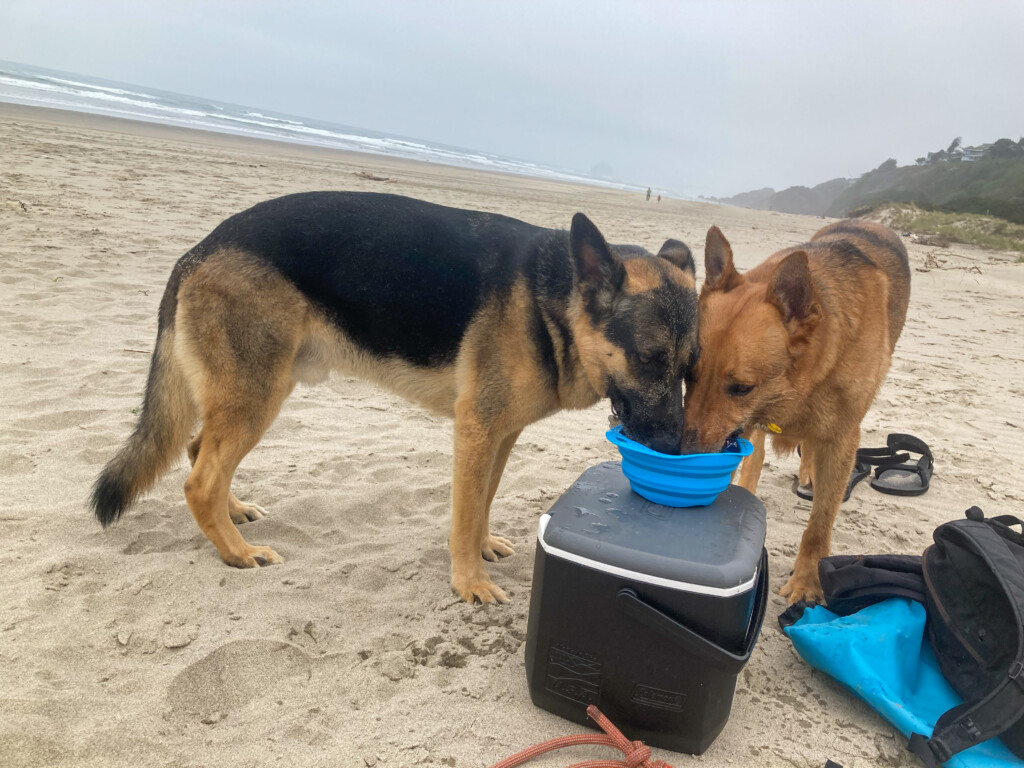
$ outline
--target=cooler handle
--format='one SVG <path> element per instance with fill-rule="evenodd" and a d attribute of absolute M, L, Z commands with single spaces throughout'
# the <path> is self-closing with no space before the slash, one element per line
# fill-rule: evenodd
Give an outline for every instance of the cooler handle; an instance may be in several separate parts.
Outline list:
<path fill-rule="evenodd" d="M 677 621 L 653 606 L 643 601 L 632 588 L 621 588 L 617 594 L 616 603 L 622 611 L 644 625 L 679 643 L 730 673 L 737 674 L 747 662 L 761 630 L 768 601 L 768 583 L 767 552 L 763 550 L 760 565 L 754 616 L 748 627 L 744 644 L 745 652 L 741 654 L 732 653 Z"/>

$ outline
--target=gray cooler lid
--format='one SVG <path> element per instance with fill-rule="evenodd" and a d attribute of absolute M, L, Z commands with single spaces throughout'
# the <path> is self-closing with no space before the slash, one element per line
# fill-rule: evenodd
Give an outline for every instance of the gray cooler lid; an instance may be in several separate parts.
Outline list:
<path fill-rule="evenodd" d="M 561 496 L 539 522 L 539 542 L 546 552 L 596 569 L 671 588 L 726 597 L 754 588 L 766 530 L 766 513 L 763 504 L 746 490 L 732 484 L 708 507 L 670 508 L 648 501 L 633 492 L 618 462 L 608 462 L 589 468 L 569 490 Z"/>

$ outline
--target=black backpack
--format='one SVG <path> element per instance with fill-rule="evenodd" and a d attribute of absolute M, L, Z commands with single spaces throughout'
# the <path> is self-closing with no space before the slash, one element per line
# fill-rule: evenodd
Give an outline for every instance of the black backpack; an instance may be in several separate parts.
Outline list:
<path fill-rule="evenodd" d="M 964 750 L 996 736 L 1018 757 L 1024 758 L 1024 537 L 1009 526 L 1024 525 L 1014 516 L 985 517 L 978 507 L 970 508 L 965 519 L 942 524 L 933 532 L 934 543 L 920 557 L 903 555 L 835 556 L 821 559 L 818 572 L 829 610 L 840 615 L 849 615 L 867 606 L 894 596 L 911 598 L 927 605 L 927 633 L 943 675 L 965 702 L 941 715 L 931 739 L 913 733 L 908 748 L 932 768 Z M 807 604 L 797 603 L 780 616 L 780 624 L 787 627 L 799 618 Z"/>
<path fill-rule="evenodd" d="M 944 676 L 965 702 L 941 715 L 930 740 L 919 733 L 912 736 L 909 747 L 930 768 L 950 759 L 954 754 L 996 736 L 1018 757 L 1024 758 L 1024 537 L 1009 526 L 1024 524 L 1014 516 L 1000 516 L 986 519 L 978 506 L 966 511 L 967 519 L 942 524 L 933 533 L 934 544 L 924 551 L 922 562 L 928 620 L 928 635 Z"/>

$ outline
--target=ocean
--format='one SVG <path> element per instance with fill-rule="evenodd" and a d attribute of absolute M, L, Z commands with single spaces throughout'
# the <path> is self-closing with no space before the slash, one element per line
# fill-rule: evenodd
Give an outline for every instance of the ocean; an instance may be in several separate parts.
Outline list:
<path fill-rule="evenodd" d="M 582 183 L 640 192 L 646 189 L 637 185 L 597 178 L 578 173 L 472 150 L 439 144 L 308 118 L 284 114 L 261 108 L 248 107 L 81 75 L 66 73 L 0 60 L 0 100 L 17 104 L 63 109 L 260 138 L 412 159 L 455 166 L 505 172 L 526 176 Z"/>

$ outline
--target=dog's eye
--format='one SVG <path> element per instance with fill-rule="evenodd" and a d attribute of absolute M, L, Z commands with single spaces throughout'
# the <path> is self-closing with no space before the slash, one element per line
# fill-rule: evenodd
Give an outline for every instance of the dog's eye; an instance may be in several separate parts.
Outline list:
<path fill-rule="evenodd" d="M 667 354 L 664 350 L 647 353 L 642 353 L 638 355 L 638 360 L 642 365 L 654 367 L 663 368 L 667 362 Z"/>
<path fill-rule="evenodd" d="M 727 387 L 727 392 L 730 396 L 737 397 L 741 397 L 747 395 L 753 390 L 754 386 L 738 383 L 733 383 Z"/>

